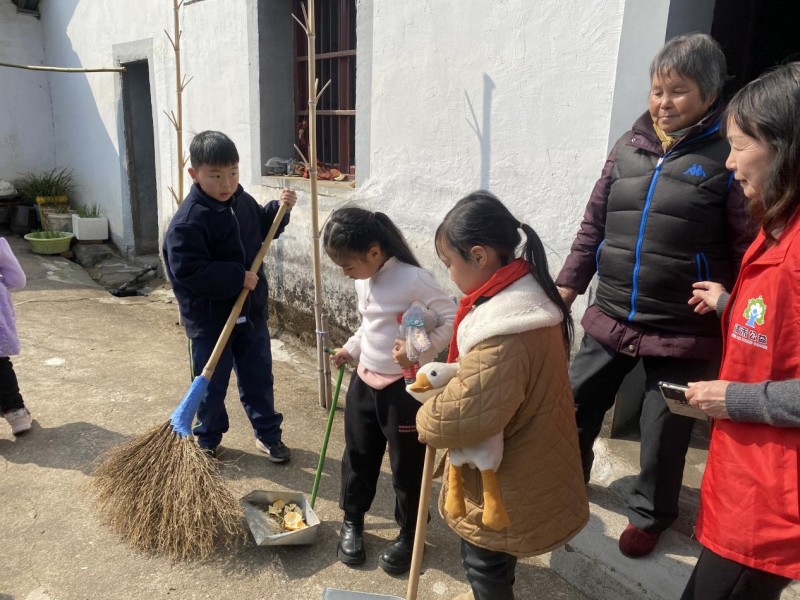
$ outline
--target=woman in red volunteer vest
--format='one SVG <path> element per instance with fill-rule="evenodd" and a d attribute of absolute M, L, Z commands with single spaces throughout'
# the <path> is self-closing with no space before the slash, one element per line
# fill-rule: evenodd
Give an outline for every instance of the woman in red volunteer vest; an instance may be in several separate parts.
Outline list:
<path fill-rule="evenodd" d="M 726 163 L 742 186 L 750 209 L 762 229 L 744 257 L 739 277 L 729 296 L 718 283 L 697 282 L 691 302 L 700 313 L 716 310 L 722 314 L 723 352 L 720 380 L 690 383 L 687 399 L 714 419 L 711 442 L 701 492 L 701 507 L 695 534 L 704 547 L 681 599 L 777 599 L 792 580 L 800 577 L 800 235 L 800 61 L 773 69 L 738 92 L 726 110 L 727 136 L 732 149 Z"/>

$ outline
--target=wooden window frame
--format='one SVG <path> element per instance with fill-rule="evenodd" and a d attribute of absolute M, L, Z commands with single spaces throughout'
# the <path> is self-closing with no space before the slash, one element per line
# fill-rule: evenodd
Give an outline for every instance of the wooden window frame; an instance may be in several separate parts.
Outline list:
<path fill-rule="evenodd" d="M 355 124 L 356 18 L 356 0 L 317 0 L 315 4 L 316 40 L 316 70 L 320 90 L 329 79 L 330 86 L 321 96 L 317 105 L 317 158 L 323 165 L 334 167 L 353 177 L 355 173 Z M 300 141 L 300 131 L 308 118 L 307 49 L 307 39 L 303 31 L 296 28 L 294 49 L 295 65 L 294 89 L 297 141 Z M 294 14 L 302 14 L 299 0 L 294 0 Z"/>

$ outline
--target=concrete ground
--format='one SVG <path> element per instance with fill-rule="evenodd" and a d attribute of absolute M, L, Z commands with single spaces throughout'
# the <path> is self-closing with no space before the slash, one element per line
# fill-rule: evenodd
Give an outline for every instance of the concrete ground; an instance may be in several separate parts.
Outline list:
<path fill-rule="evenodd" d="M 130 550 L 102 525 L 85 489 L 102 452 L 165 421 L 188 388 L 187 344 L 169 293 L 155 292 L 146 297 L 113 297 L 70 260 L 32 255 L 21 237 L 8 237 L 29 278 L 28 287 L 14 295 L 23 353 L 14 359 L 21 390 L 35 420 L 31 432 L 14 439 L 6 423 L 0 420 L 0 504 L 4 513 L 0 529 L 0 600 L 155 599 L 308 600 L 320 598 L 326 587 L 405 596 L 406 577 L 391 577 L 377 567 L 377 556 L 396 534 L 390 476 L 385 465 L 374 507 L 368 516 L 366 537 L 368 560 L 363 567 L 350 569 L 336 561 L 335 548 L 341 516 L 337 503 L 340 461 L 343 444 L 341 411 L 335 419 L 316 508 L 322 523 L 315 543 L 308 546 L 260 547 L 250 542 L 205 562 L 171 564 L 161 557 L 142 556 Z M 276 339 L 273 349 L 277 405 L 284 415 L 284 440 L 293 450 L 293 460 L 285 465 L 272 465 L 256 449 L 251 431 L 232 385 L 228 402 L 232 428 L 223 440 L 223 474 L 235 494 L 241 497 L 253 490 L 298 491 L 310 496 L 327 416 L 318 405 L 315 364 L 311 349 Z M 422 600 L 447 600 L 467 589 L 458 553 L 458 540 L 435 515 L 430 524 L 418 598 Z M 586 597 L 548 568 L 549 557 L 523 560 L 517 569 L 517 598 L 577 599 Z"/>

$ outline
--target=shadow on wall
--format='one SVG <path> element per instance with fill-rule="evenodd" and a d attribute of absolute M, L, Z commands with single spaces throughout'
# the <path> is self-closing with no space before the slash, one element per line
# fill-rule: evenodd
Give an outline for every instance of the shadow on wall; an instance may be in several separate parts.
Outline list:
<path fill-rule="evenodd" d="M 490 178 L 491 138 L 491 112 L 492 94 L 496 86 L 491 78 L 488 74 L 483 73 L 483 102 L 482 121 L 480 124 L 474 108 L 467 92 L 465 90 L 465 97 L 472 121 L 467 120 L 470 127 L 475 133 L 479 143 L 481 156 L 479 169 L 480 175 L 480 180 L 479 189 L 489 190 Z"/>

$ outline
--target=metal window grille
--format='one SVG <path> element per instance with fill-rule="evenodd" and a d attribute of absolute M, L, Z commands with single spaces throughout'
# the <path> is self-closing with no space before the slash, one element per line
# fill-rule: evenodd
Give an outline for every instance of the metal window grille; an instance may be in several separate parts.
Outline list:
<path fill-rule="evenodd" d="M 355 84 L 356 56 L 356 13 L 355 0 L 316 0 L 315 5 L 316 37 L 316 71 L 320 89 L 330 79 L 330 85 L 320 98 L 317 107 L 317 159 L 325 165 L 338 168 L 342 173 L 355 175 L 355 112 L 356 91 Z M 308 103 L 307 38 L 298 27 L 295 34 L 295 90 L 296 128 L 299 146 L 305 153 L 306 148 L 300 137 L 300 130 L 307 131 Z M 294 0 L 294 14 L 303 15 L 299 0 Z"/>

